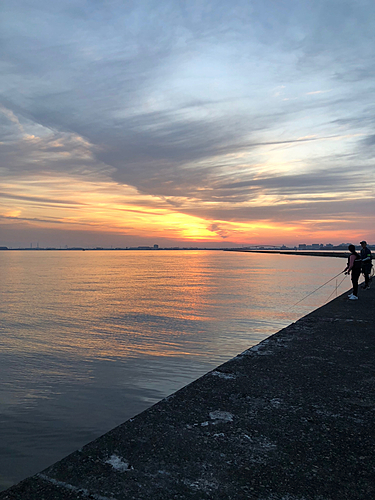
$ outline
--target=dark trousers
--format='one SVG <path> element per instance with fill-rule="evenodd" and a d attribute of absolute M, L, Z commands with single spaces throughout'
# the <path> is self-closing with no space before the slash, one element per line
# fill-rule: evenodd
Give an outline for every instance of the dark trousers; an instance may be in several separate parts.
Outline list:
<path fill-rule="evenodd" d="M 358 296 L 358 282 L 361 272 L 361 270 L 353 269 L 351 273 L 351 279 L 353 287 L 353 294 L 356 296 Z"/>
<path fill-rule="evenodd" d="M 363 265 L 362 269 L 362 273 L 364 274 L 365 281 L 365 285 L 368 286 L 369 284 L 369 275 L 371 271 L 371 265 Z"/>

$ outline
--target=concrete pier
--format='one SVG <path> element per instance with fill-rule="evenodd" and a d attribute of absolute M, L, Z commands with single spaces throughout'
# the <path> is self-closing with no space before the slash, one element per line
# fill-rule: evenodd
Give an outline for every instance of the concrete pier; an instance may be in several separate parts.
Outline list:
<path fill-rule="evenodd" d="M 224 364 L 162 401 L 40 473 L 1 493 L 0 500 L 71 500 L 75 499 L 118 500 L 226 499 L 291 500 L 368 500 L 375 497 L 375 289 L 360 290 L 359 301 L 349 301 L 346 293 Z"/>

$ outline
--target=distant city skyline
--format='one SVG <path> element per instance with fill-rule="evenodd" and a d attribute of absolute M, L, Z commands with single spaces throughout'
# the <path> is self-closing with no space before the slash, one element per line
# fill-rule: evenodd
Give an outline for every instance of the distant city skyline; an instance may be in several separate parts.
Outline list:
<path fill-rule="evenodd" d="M 29 246 L 32 241 L 43 246 L 137 246 L 157 242 L 161 246 L 222 246 L 265 244 L 294 246 L 300 243 L 375 241 L 375 133 L 375 67 L 373 51 L 375 44 L 375 3 L 370 0 L 271 1 L 267 0 L 200 1 L 142 0 L 137 2 L 49 1 L 3 0 L 1 10 L 2 77 L 0 87 L 0 246 Z"/>
<path fill-rule="evenodd" d="M 13 250 L 15 249 L 28 250 L 105 250 L 173 250 L 177 249 L 184 250 L 198 250 L 202 249 L 207 250 L 212 249 L 216 250 L 221 249 L 242 249 L 251 248 L 255 249 L 300 250 L 329 250 L 342 249 L 346 250 L 350 243 L 330 244 L 332 243 L 322 244 L 300 244 L 292 246 L 265 244 L 243 245 L 234 245 L 231 247 L 227 245 L 212 245 L 206 246 L 199 243 L 195 245 L 192 241 L 191 245 L 175 246 L 160 246 L 157 244 L 134 246 L 122 246 L 118 247 L 108 246 L 90 246 L 76 245 L 78 246 L 61 245 L 57 247 L 45 246 L 34 245 L 30 242 L 30 246 L 4 246 L 0 245 L 0 250 Z M 360 248 L 362 245 L 353 243 L 356 247 Z M 374 246 L 370 243 L 367 243 L 369 247 Z"/>

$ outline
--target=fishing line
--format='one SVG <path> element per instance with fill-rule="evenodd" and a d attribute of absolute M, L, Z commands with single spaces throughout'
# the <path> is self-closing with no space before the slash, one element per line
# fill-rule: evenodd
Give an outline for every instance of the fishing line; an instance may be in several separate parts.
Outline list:
<path fill-rule="evenodd" d="M 338 277 L 344 271 L 342 271 L 335 276 L 320 286 L 312 292 L 307 295 L 303 298 L 297 302 L 288 309 L 289 310 L 297 305 L 304 300 L 317 291 L 326 285 L 334 279 Z"/>
<path fill-rule="evenodd" d="M 347 276 L 345 275 L 343 279 L 342 279 L 338 285 L 337 284 L 335 290 L 334 289 L 330 295 L 327 300 L 329 300 L 331 297 L 335 292 L 336 291 L 337 294 L 337 290 L 346 278 Z"/>

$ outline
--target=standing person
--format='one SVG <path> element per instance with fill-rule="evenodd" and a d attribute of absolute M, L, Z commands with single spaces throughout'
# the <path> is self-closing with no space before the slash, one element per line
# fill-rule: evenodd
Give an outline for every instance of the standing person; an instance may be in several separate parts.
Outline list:
<path fill-rule="evenodd" d="M 344 271 L 346 275 L 351 273 L 351 279 L 353 287 L 353 292 L 347 297 L 351 300 L 358 300 L 358 282 L 361 272 L 361 259 L 360 255 L 356 251 L 354 245 L 350 244 L 347 249 L 351 252 L 351 255 L 349 256 L 347 266 Z"/>
<path fill-rule="evenodd" d="M 365 284 L 361 287 L 365 289 L 366 289 L 370 288 L 369 281 L 369 277 L 371 270 L 372 265 L 371 258 L 372 260 L 371 252 L 367 245 L 366 241 L 361 241 L 360 243 L 362 247 L 361 251 L 362 267 L 362 271 L 364 275 L 365 279 Z"/>

